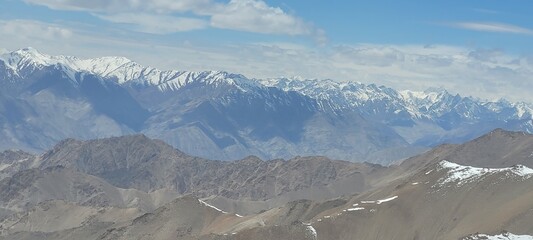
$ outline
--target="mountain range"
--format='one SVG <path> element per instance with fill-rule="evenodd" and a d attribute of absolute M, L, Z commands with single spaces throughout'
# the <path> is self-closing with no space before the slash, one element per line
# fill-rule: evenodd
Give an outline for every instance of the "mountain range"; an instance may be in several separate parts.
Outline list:
<path fill-rule="evenodd" d="M 326 80 L 308 80 L 295 78 L 249 79 L 242 75 L 219 71 L 192 72 L 184 71 L 164 71 L 144 66 L 123 57 L 106 57 L 91 59 L 82 59 L 75 57 L 45 55 L 32 47 L 0 54 L 0 143 L 0 149 L 21 149 L 32 152 L 41 152 L 68 138 L 93 139 L 142 133 L 149 137 L 163 140 L 187 154 L 210 159 L 225 160 L 241 159 L 251 155 L 265 159 L 288 158 L 320 155 L 336 159 L 360 162 L 364 161 L 386 165 L 394 161 L 406 158 L 443 143 L 462 143 L 480 136 L 496 128 L 533 133 L 533 106 L 527 103 L 512 103 L 505 100 L 489 101 L 452 94 L 442 89 L 431 89 L 424 92 L 400 91 L 378 85 Z"/>
<path fill-rule="evenodd" d="M 464 144 L 444 144 L 397 164 L 386 167 L 374 164 L 333 160 L 323 157 L 298 157 L 288 160 L 263 160 L 253 157 L 232 161 L 209 160 L 188 155 L 159 140 L 150 139 L 143 134 L 83 141 L 67 139 L 41 154 L 35 155 L 21 151 L 8 150 L 0 154 L 0 239 L 189 239 L 235 240 L 248 239 L 300 239 L 304 240 L 395 239 L 533 239 L 533 190 L 533 135 L 497 129 Z"/>

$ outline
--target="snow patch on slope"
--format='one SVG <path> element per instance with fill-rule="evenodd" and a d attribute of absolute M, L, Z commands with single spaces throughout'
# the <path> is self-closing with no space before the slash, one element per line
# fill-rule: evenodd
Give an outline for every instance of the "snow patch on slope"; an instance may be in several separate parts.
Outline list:
<path fill-rule="evenodd" d="M 397 198 L 398 198 L 398 196 L 394 196 L 389 198 L 379 200 L 378 199 L 376 203 L 379 204 L 380 204 L 391 201 Z"/>
<path fill-rule="evenodd" d="M 462 185 L 466 183 L 475 181 L 481 178 L 492 174 L 503 173 L 509 174 L 513 176 L 522 177 L 527 179 L 533 176 L 533 169 L 528 168 L 522 165 L 517 165 L 512 167 L 504 168 L 481 168 L 469 166 L 464 166 L 444 160 L 439 163 L 439 171 L 443 170 L 447 170 L 447 175 L 439 180 L 439 184 L 442 185 L 451 183 L 455 183 L 458 185 Z"/>
<path fill-rule="evenodd" d="M 314 238 L 314 240 L 318 239 L 317 231 L 316 230 L 313 226 L 309 225 L 306 225 L 306 228 L 310 234 L 313 240 Z"/>
<path fill-rule="evenodd" d="M 357 207 L 353 208 L 350 208 L 346 209 L 346 211 L 351 212 L 352 211 L 356 211 L 363 210 L 366 208 L 362 207 Z"/>
<path fill-rule="evenodd" d="M 379 204 L 377 205 L 394 200 L 398 198 L 398 196 L 393 196 L 385 199 L 375 200 L 366 200 L 360 202 L 363 204 Z M 358 205 L 355 204 L 353 205 L 354 207 Z"/>
<path fill-rule="evenodd" d="M 484 234 L 479 234 L 469 237 L 465 238 L 464 240 L 512 240 L 533 240 L 533 236 L 527 235 L 515 235 L 511 233 L 502 233 L 504 234 L 496 235 L 492 236 Z"/>
<path fill-rule="evenodd" d="M 206 202 L 199 199 L 198 200 L 199 202 L 204 205 L 211 208 L 216 210 L 224 214 L 227 214 L 228 212 L 222 210 L 214 206 L 207 203 Z"/>
<path fill-rule="evenodd" d="M 9 167 L 13 165 L 11 164 L 0 164 L 0 171 L 4 170 Z"/>

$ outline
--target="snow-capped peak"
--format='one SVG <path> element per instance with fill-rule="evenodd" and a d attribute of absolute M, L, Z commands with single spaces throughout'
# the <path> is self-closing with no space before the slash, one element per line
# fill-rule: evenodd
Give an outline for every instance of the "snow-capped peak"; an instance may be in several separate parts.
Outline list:
<path fill-rule="evenodd" d="M 129 63 L 133 63 L 133 61 L 123 57 L 105 57 L 90 59 L 80 59 L 76 57 L 59 55 L 57 56 L 46 55 L 33 48 L 29 47 L 10 52 L 8 52 L 1 54 L 0 59 L 4 61 L 11 69 L 20 70 L 25 67 L 32 65 L 37 67 L 57 65 L 58 64 L 76 71 L 83 71 L 101 75 L 105 75 Z"/>
<path fill-rule="evenodd" d="M 449 92 L 443 88 L 429 88 L 423 91 L 417 91 L 405 90 L 399 91 L 399 94 L 408 102 L 419 104 L 429 108 L 431 106 L 439 102 L 445 101 L 447 99 L 455 97 L 461 97 L 457 94 L 453 94 Z"/>
<path fill-rule="evenodd" d="M 162 91 L 171 91 L 176 90 L 188 84 L 195 82 L 217 86 L 224 84 L 235 86 L 239 89 L 245 91 L 247 88 L 259 86 L 256 83 L 239 74 L 233 74 L 221 71 L 190 72 L 186 71 L 163 71 L 156 68 L 143 66 L 125 57 L 104 57 L 88 59 L 80 59 L 76 57 L 66 56 L 52 56 L 41 53 L 33 48 L 25 48 L 12 52 L 7 52 L 0 55 L 0 60 L 3 60 L 7 66 L 17 72 L 28 66 L 42 67 L 47 66 L 60 65 L 69 71 L 86 72 L 114 81 L 119 84 L 139 84 L 147 86 L 154 86 L 158 88 Z M 72 79 L 75 74 L 67 73 Z"/>
<path fill-rule="evenodd" d="M 0 60 L 4 61 L 7 66 L 15 70 L 19 70 L 27 66 L 32 65 L 53 65 L 53 64 L 49 56 L 42 54 L 35 49 L 31 48 L 25 48 L 12 52 L 5 52 L 0 55 Z"/>

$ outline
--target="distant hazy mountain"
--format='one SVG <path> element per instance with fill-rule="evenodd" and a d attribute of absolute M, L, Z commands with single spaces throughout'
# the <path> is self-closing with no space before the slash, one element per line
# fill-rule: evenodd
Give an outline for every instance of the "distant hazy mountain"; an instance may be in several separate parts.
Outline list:
<path fill-rule="evenodd" d="M 278 88 L 288 91 L 296 91 L 312 98 L 326 101 L 333 104 L 332 109 L 349 109 L 354 110 L 368 120 L 382 123 L 393 129 L 407 141 L 415 145 L 432 146 L 444 143 L 461 143 L 482 135 L 496 128 L 504 128 L 510 130 L 533 132 L 533 105 L 524 102 L 516 103 L 511 103 L 505 100 L 500 100 L 495 102 L 479 100 L 472 97 L 463 97 L 457 94 L 451 94 L 444 89 L 429 89 L 423 92 L 405 91 L 399 91 L 382 86 L 368 85 L 352 82 L 337 82 L 330 80 L 308 80 L 284 78 L 280 79 L 272 79 L 260 80 L 264 85 Z"/>
<path fill-rule="evenodd" d="M 423 92 L 397 91 L 386 87 L 356 83 L 340 83 L 328 80 L 273 79 L 263 80 L 249 79 L 241 75 L 215 71 L 203 72 L 165 71 L 143 66 L 123 57 L 108 57 L 84 60 L 73 57 L 45 55 L 34 49 L 28 48 L 1 55 L 0 60 L 0 148 L 20 148 L 33 151 L 43 151 L 65 138 L 89 139 L 140 133 L 163 140 L 191 155 L 220 160 L 239 159 L 252 154 L 265 159 L 320 155 L 351 161 L 366 161 L 385 164 L 413 155 L 431 146 L 446 142 L 459 143 L 475 138 L 495 128 L 533 132 L 532 107 L 525 103 L 510 103 L 506 101 L 489 102 L 450 94 L 442 89 Z"/>

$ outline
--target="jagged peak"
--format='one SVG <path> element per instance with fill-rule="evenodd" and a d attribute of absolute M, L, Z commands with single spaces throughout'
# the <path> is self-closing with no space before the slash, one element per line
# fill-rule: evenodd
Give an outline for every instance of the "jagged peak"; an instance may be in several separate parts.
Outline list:
<path fill-rule="evenodd" d="M 95 63 L 100 63 L 100 65 L 112 65 L 113 63 L 122 62 L 121 64 L 132 61 L 123 57 L 106 57 L 90 59 L 82 59 L 72 56 L 56 55 L 58 56 L 49 55 L 42 53 L 38 50 L 32 47 L 28 47 L 9 52 L 5 52 L 0 55 L 0 60 L 3 60 L 8 66 L 16 71 L 18 71 L 28 66 L 44 67 L 49 66 L 60 65 L 64 68 L 70 71 L 78 71 L 82 72 L 84 71 L 98 74 L 102 73 L 94 70 L 95 67 L 99 66 Z"/>
<path fill-rule="evenodd" d="M 5 61 L 6 65 L 14 69 L 20 69 L 22 64 L 26 64 L 29 62 L 31 62 L 42 65 L 50 65 L 49 63 L 50 57 L 41 53 L 33 48 L 29 47 L 20 49 L 10 52 L 5 52 L 0 55 L 0 60 Z"/>
<path fill-rule="evenodd" d="M 32 47 L 26 47 L 14 51 L 13 53 L 24 55 L 44 55 L 41 53 L 36 49 Z"/>
<path fill-rule="evenodd" d="M 436 102 L 445 98 L 456 97 L 462 97 L 458 94 L 454 95 L 447 90 L 441 87 L 437 88 L 429 88 L 423 91 L 421 91 L 403 90 L 398 92 L 406 99 L 413 101 L 427 101 L 431 103 L 432 103 Z"/>

